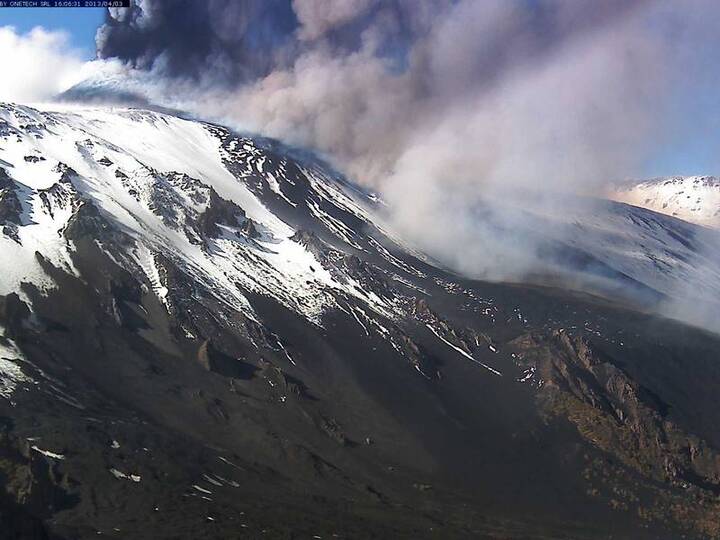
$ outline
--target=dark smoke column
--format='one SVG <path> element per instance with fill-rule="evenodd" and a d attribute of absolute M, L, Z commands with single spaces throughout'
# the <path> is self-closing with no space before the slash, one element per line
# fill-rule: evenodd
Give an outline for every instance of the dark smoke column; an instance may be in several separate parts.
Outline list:
<path fill-rule="evenodd" d="M 96 40 L 98 58 L 117 58 L 139 69 L 152 69 L 170 77 L 210 78 L 211 82 L 230 84 L 249 81 L 267 74 L 277 67 L 285 65 L 292 56 L 293 38 L 298 22 L 289 0 L 136 0 L 132 8 L 110 8 L 103 26 L 98 29 Z"/>

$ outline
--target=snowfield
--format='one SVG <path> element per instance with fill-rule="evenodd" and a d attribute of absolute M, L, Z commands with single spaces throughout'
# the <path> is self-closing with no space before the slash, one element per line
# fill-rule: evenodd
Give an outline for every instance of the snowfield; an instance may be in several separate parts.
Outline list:
<path fill-rule="evenodd" d="M 169 259 L 230 309 L 257 320 L 249 295 L 266 295 L 319 326 L 328 309 L 367 313 L 394 320 L 404 317 L 403 301 L 373 284 L 372 271 L 348 258 L 354 254 L 368 254 L 393 268 L 386 277 L 420 291 L 427 259 L 390 231 L 379 213 L 387 208 L 379 197 L 353 186 L 314 158 L 290 158 L 291 152 L 270 141 L 241 136 L 221 127 L 153 111 L 125 108 L 0 104 L 0 186 L 1 226 L 0 294 L 22 293 L 23 281 L 45 290 L 55 285 L 43 268 L 42 259 L 71 274 L 79 275 L 72 262 L 73 244 L 64 234 L 80 208 L 92 203 L 118 232 L 133 240 L 125 253 L 114 254 L 143 275 L 146 285 L 169 310 L 169 288 L 162 260 Z M 569 196 L 563 214 L 549 213 L 540 206 L 502 208 L 507 215 L 516 212 L 527 230 L 516 231 L 506 240 L 511 249 L 515 237 L 525 235 L 547 260 L 547 272 L 583 277 L 566 283 L 574 288 L 597 283 L 614 291 L 629 289 L 643 297 L 720 304 L 719 235 L 713 231 L 645 209 L 609 201 L 582 202 Z M 649 182 L 626 191 L 623 200 L 679 216 L 713 221 L 720 191 L 716 179 L 693 177 Z M 319 240 L 300 234 L 303 229 L 322 232 Z"/>
<path fill-rule="evenodd" d="M 689 222 L 716 228 L 720 227 L 720 179 L 713 176 L 674 176 L 658 178 L 619 188 L 611 193 L 610 197 L 615 200 L 679 218 Z"/>
<path fill-rule="evenodd" d="M 282 171 L 263 171 L 266 154 L 249 139 L 242 139 L 243 171 L 234 176 L 224 162 L 230 157 L 217 133 L 207 125 L 159 113 L 130 109 L 80 108 L 65 106 L 29 107 L 3 104 L 0 108 L 0 165 L 22 191 L 19 239 L 0 236 L 0 247 L 13 263 L 2 269 L 4 277 L 0 282 L 0 295 L 19 290 L 23 280 L 45 288 L 53 285 L 34 257 L 37 252 L 58 267 L 74 273 L 70 256 L 73 246 L 61 236 L 80 201 L 90 199 L 137 242 L 132 254 L 161 301 L 167 293 L 155 263 L 158 252 L 183 261 L 198 279 L 208 283 L 232 308 L 252 316 L 252 309 L 243 290 L 272 296 L 286 306 L 319 323 L 323 310 L 336 303 L 337 294 L 358 298 L 379 312 L 390 315 L 395 308 L 352 282 L 341 282 L 330 274 L 307 248 L 290 239 L 297 231 L 268 209 L 242 179 L 261 175 L 271 190 L 289 204 L 298 205 L 284 196 Z M 346 193 L 329 178 L 308 169 L 307 174 L 314 189 L 314 198 L 307 201 L 314 215 L 345 242 L 359 248 L 353 240 L 354 231 L 321 207 L 334 204 L 364 221 L 369 215 L 357 199 L 358 193 Z M 209 246 L 188 233 L 186 225 L 194 221 L 208 208 L 210 189 L 225 200 L 234 202 L 261 233 L 253 239 L 240 239 L 231 227 L 225 227 Z M 64 199 L 52 199 L 57 208 L 51 208 L 42 201 L 47 190 L 63 190 Z M 64 171 L 71 182 L 61 183 Z"/>

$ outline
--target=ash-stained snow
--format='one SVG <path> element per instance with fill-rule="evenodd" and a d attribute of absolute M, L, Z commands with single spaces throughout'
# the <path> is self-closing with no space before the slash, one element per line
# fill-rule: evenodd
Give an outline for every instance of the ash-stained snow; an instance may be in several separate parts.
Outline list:
<path fill-rule="evenodd" d="M 439 339 L 444 343 L 453 349 L 466 358 L 475 363 L 483 367 L 492 373 L 498 376 L 502 376 L 502 373 L 490 366 L 481 361 L 478 360 L 468 353 L 459 347 L 451 343 L 446 339 L 439 334 L 430 324 L 426 324 L 426 327 Z"/>
<path fill-rule="evenodd" d="M 266 294 L 320 325 L 322 313 L 335 304 L 337 295 L 355 297 L 386 316 L 395 309 L 387 301 L 350 280 L 339 280 L 329 273 L 308 249 L 291 239 L 296 230 L 272 213 L 248 187 L 228 170 L 225 161 L 229 158 L 220 138 L 208 125 L 158 113 L 124 108 L 86 108 L 63 105 L 28 107 L 3 104 L 0 108 L 0 120 L 6 127 L 0 142 L 0 164 L 22 191 L 23 219 L 17 241 L 0 234 L 0 246 L 13 264 L 0 264 L 5 279 L 0 280 L 0 295 L 19 290 L 21 281 L 29 281 L 46 288 L 54 286 L 37 261 L 35 251 L 59 267 L 75 274 L 71 261 L 72 246 L 61 234 L 81 201 L 90 200 L 124 232 L 137 242 L 129 257 L 145 276 L 149 287 L 167 307 L 169 292 L 158 267 L 158 255 L 174 261 L 231 307 L 254 319 L 253 309 L 246 297 L 247 292 Z M 313 215 L 342 241 L 360 250 L 356 232 L 321 208 L 324 200 L 369 219 L 364 210 L 339 189 L 333 189 L 317 170 L 306 173 L 316 191 L 310 204 Z M 237 227 L 219 225 L 220 235 L 206 241 L 193 229 L 209 206 L 211 189 L 222 199 L 233 202 L 258 231 L 257 236 L 244 235 Z M 273 175 L 267 167 L 268 156 L 248 138 L 241 143 L 250 160 L 240 166 L 263 177 L 273 192 L 294 206 L 283 190 L 284 161 Z M 65 196 L 66 200 L 43 205 L 50 189 L 55 197 Z M 71 170 L 72 183 L 61 183 L 62 171 Z"/>
<path fill-rule="evenodd" d="M 322 223 L 336 236 L 352 247 L 361 250 L 362 248 L 356 240 L 354 231 L 351 229 L 340 220 L 333 217 L 322 209 L 320 205 L 316 201 L 309 200 L 307 203 L 312 214 L 318 221 Z"/>
<path fill-rule="evenodd" d="M 142 480 L 141 476 L 136 474 L 128 473 L 123 472 L 115 468 L 111 468 L 109 471 L 115 478 L 120 479 L 129 480 L 133 482 L 138 483 Z"/>
<path fill-rule="evenodd" d="M 266 175 L 266 179 L 271 190 L 292 206 L 297 206 L 297 204 L 289 199 L 282 190 L 279 182 L 272 173 L 268 172 Z"/>
<path fill-rule="evenodd" d="M 65 455 L 57 453 L 47 450 L 42 449 L 35 445 L 30 448 L 36 452 L 37 452 L 46 457 L 57 460 L 65 460 Z"/>
<path fill-rule="evenodd" d="M 147 287 L 171 310 L 173 290 L 165 278 L 163 261 L 179 268 L 193 282 L 212 292 L 225 306 L 257 320 L 249 298 L 252 293 L 270 297 L 320 326 L 325 311 L 351 302 L 384 318 L 397 319 L 407 314 L 396 299 L 342 270 L 343 260 L 324 260 L 317 250 L 293 239 L 302 220 L 342 252 L 368 254 L 394 268 L 389 278 L 414 294 L 423 294 L 427 277 L 396 249 L 433 264 L 385 226 L 377 196 L 361 191 L 313 160 L 293 162 L 266 142 L 236 135 L 223 128 L 161 113 L 124 108 L 94 108 L 52 104 L 33 107 L 0 104 L 0 172 L 10 179 L 4 181 L 19 202 L 12 223 L 1 224 L 0 294 L 21 291 L 21 282 L 32 282 L 44 290 L 55 286 L 36 256 L 77 276 L 71 260 L 75 247 L 63 234 L 80 206 L 90 201 L 112 225 L 133 241 L 125 253 L 107 253 L 143 277 Z M 506 209 L 523 213 L 519 223 L 528 223 L 528 235 L 541 235 L 580 254 L 589 254 L 603 274 L 608 270 L 668 296 L 694 282 L 707 300 L 720 300 L 720 266 L 706 257 L 720 241 L 697 234 L 692 225 L 632 206 L 603 202 L 591 208 L 569 203 L 562 215 L 547 215 L 543 208 Z M 210 231 L 198 229 L 219 200 L 221 220 Z M 495 313 L 476 298 L 466 298 L 478 314 L 495 322 Z M 716 190 L 714 183 L 698 178 L 690 181 L 693 190 Z M 704 192 L 692 200 L 708 209 L 712 197 Z M 369 331 L 368 323 L 354 311 L 350 314 Z M 302 216 L 294 222 L 289 215 Z"/>
<path fill-rule="evenodd" d="M 168 289 L 163 285 L 154 255 L 143 243 L 138 243 L 136 253 L 137 261 L 139 265 L 145 273 L 149 281 L 153 291 L 161 302 L 167 307 L 167 299 Z"/>
<path fill-rule="evenodd" d="M 12 340 L 5 337 L 0 336 L 0 397 L 10 400 L 13 393 L 19 384 L 24 383 L 31 383 L 32 379 L 23 373 L 18 363 L 24 360 L 23 354 Z M 5 331 L 0 329 L 1 334 Z"/>

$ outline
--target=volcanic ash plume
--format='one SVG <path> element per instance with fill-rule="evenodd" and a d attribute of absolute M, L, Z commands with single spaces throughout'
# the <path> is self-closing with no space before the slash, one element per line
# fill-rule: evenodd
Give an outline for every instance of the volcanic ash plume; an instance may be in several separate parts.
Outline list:
<path fill-rule="evenodd" d="M 111 10 L 97 37 L 99 58 L 120 62 L 125 71 L 146 78 L 142 89 L 150 100 L 317 151 L 353 180 L 382 192 L 389 205 L 389 218 L 402 233 L 446 263 L 472 276 L 498 279 L 517 278 L 547 270 L 536 230 L 538 220 L 563 216 L 568 205 L 592 204 L 581 198 L 568 201 L 566 195 L 594 195 L 609 181 L 642 175 L 645 164 L 674 131 L 672 113 L 713 71 L 697 59 L 696 50 L 719 51 L 718 38 L 707 21 L 720 12 L 715 3 L 701 0 L 680 3 L 616 0 L 597 2 L 590 0 L 215 0 L 138 0 L 134 8 Z M 551 242 L 564 241 L 564 227 L 547 228 Z"/>

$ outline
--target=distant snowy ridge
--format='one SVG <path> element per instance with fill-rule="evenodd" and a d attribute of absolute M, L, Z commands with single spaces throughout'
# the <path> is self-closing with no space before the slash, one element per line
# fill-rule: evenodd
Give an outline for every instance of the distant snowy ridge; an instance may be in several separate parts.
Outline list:
<path fill-rule="evenodd" d="M 620 187 L 610 193 L 610 198 L 622 202 L 672 216 L 693 223 L 716 228 L 720 227 L 720 178 L 713 176 L 673 176 L 652 179 Z"/>

